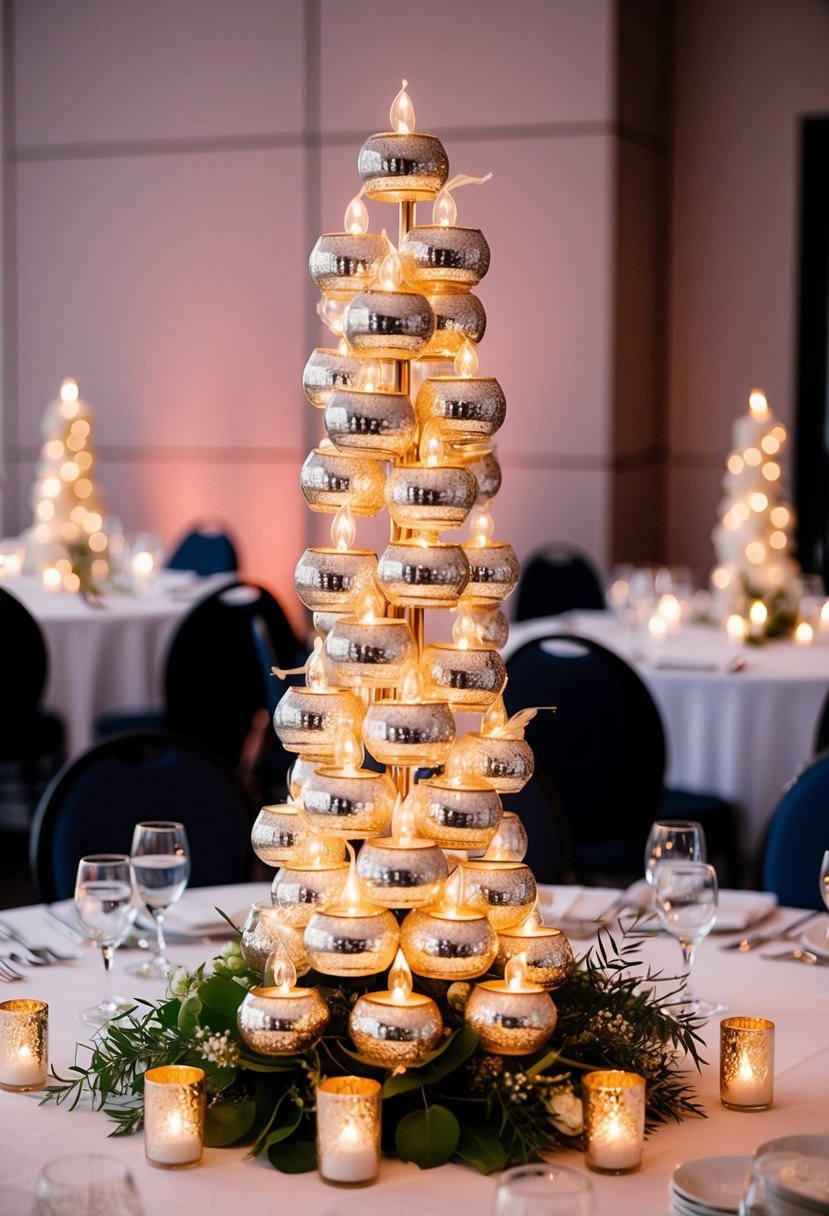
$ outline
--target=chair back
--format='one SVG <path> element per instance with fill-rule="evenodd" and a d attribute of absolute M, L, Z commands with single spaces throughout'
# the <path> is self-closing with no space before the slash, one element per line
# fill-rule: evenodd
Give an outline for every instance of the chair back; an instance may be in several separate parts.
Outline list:
<path fill-rule="evenodd" d="M 202 526 L 191 530 L 176 544 L 166 562 L 167 568 L 179 570 L 191 570 L 203 577 L 223 573 L 235 573 L 239 567 L 238 555 L 235 544 L 228 533 L 222 529 Z"/>
<path fill-rule="evenodd" d="M 819 874 L 824 853 L 829 847 L 829 751 L 824 751 L 800 772 L 790 784 L 778 804 L 769 823 L 762 850 L 761 879 L 763 889 L 774 892 L 782 904 L 797 907 L 821 909 L 825 908 L 820 891 Z"/>
<path fill-rule="evenodd" d="M 239 580 L 200 600 L 182 621 L 172 639 L 165 664 L 166 725 L 172 731 L 198 740 L 236 766 L 256 714 L 264 709 L 272 713 L 282 688 L 270 672 L 271 666 L 294 667 L 299 643 L 280 604 L 269 590 L 255 583 Z"/>
<path fill-rule="evenodd" d="M 541 769 L 561 802 L 574 876 L 579 882 L 601 874 L 640 874 L 649 827 L 658 814 L 665 767 L 665 738 L 659 711 L 643 682 L 624 660 L 589 638 L 553 633 L 520 646 L 506 661 L 508 680 L 504 700 L 510 714 L 531 706 L 556 706 L 556 713 L 541 711 L 526 727 L 526 738 L 534 750 L 537 769 Z"/>
<path fill-rule="evenodd" d="M 827 690 L 821 708 L 818 718 L 815 734 L 813 751 L 816 756 L 818 754 L 829 749 L 829 690 Z"/>
<path fill-rule="evenodd" d="M 537 882 L 556 885 L 568 882 L 570 878 L 569 842 L 560 798 L 542 768 L 536 767 L 532 777 L 518 794 L 504 794 L 502 798 L 504 810 L 517 813 L 528 835 L 528 848 L 524 859 L 532 870 Z"/>
<path fill-rule="evenodd" d="M 515 619 L 522 620 L 555 615 L 577 609 L 602 609 L 606 606 L 599 577 L 589 558 L 572 546 L 556 543 L 534 553 L 524 565 L 517 591 Z"/>
<path fill-rule="evenodd" d="M 88 749 L 61 769 L 42 796 L 32 825 L 30 855 L 32 871 L 40 899 L 47 901 L 71 897 L 79 858 L 88 853 L 110 852 L 129 853 L 135 823 L 149 819 L 181 821 L 187 830 L 191 854 L 191 886 L 198 886 L 247 881 L 251 874 L 250 833 L 255 811 L 241 783 L 220 759 L 195 742 L 165 732 L 139 731 L 112 737 Z"/>
<path fill-rule="evenodd" d="M 5 676 L 8 689 L 14 689 L 14 714 L 16 718 L 28 718 L 37 711 L 43 695 L 48 674 L 48 652 L 40 626 L 24 604 L 12 594 L 0 587 L 0 633 L 5 643 Z"/>

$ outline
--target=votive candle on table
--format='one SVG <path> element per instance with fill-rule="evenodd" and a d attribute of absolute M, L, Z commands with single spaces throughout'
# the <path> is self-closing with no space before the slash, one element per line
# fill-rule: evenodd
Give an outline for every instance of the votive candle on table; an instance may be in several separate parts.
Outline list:
<path fill-rule="evenodd" d="M 319 1173 L 323 1181 L 337 1185 L 364 1185 L 375 1180 L 379 1169 L 381 1113 L 381 1087 L 378 1081 L 364 1077 L 344 1076 L 325 1079 L 317 1088 L 317 1152 Z"/>
<path fill-rule="evenodd" d="M 611 1173 L 623 1173 L 639 1168 L 644 1138 L 645 1104 L 645 1078 L 637 1074 L 620 1070 L 598 1070 L 586 1074 L 583 1079 L 584 1112 L 586 1139 L 585 1161 L 588 1167 L 598 1172 Z"/>
<path fill-rule="evenodd" d="M 145 1157 L 151 1165 L 164 1168 L 182 1168 L 197 1164 L 202 1157 L 205 1113 L 204 1070 L 182 1065 L 169 1065 L 150 1069 L 145 1074 L 144 1101 Z"/>
<path fill-rule="evenodd" d="M 23 998 L 0 1002 L 0 1089 L 11 1091 L 23 1091 L 43 1088 L 46 1082 L 48 1065 L 48 1005 L 44 1001 Z"/>
<path fill-rule="evenodd" d="M 774 1060 L 774 1023 L 764 1018 L 748 1016 L 734 1016 L 723 1019 L 720 1026 L 720 1092 L 722 1104 L 730 1110 L 764 1110 L 771 1106 L 773 1098 Z"/>

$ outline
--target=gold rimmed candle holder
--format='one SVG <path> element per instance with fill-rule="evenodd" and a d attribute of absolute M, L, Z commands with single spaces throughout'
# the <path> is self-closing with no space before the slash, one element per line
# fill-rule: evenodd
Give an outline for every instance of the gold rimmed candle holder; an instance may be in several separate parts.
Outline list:
<path fill-rule="evenodd" d="M 283 951 L 291 960 L 299 977 L 310 971 L 310 962 L 305 951 L 303 934 L 300 928 L 290 925 L 281 914 L 280 910 L 267 903 L 257 901 L 252 904 L 242 929 L 240 944 L 241 952 L 248 966 L 264 975 L 268 961 L 274 951 Z"/>
<path fill-rule="evenodd" d="M 369 456 L 375 459 L 390 460 L 402 458 L 410 448 L 416 432 L 416 419 L 413 405 L 406 394 L 397 392 L 373 391 L 334 391 L 325 407 L 324 420 L 328 437 L 339 452 Z"/>
<path fill-rule="evenodd" d="M 274 730 L 286 750 L 298 754 L 304 759 L 322 764 L 334 764 L 338 736 L 347 729 L 360 735 L 364 713 L 363 704 L 352 692 L 345 689 L 292 686 L 287 689 L 277 705 L 273 719 Z"/>
<path fill-rule="evenodd" d="M 732 1016 L 722 1020 L 720 1024 L 720 1093 L 722 1105 L 731 1110 L 755 1111 L 768 1109 L 773 1103 L 774 1073 L 774 1042 L 775 1024 L 767 1019 L 749 1016 Z"/>
<path fill-rule="evenodd" d="M 379 1172 L 381 1120 L 381 1087 L 378 1081 L 366 1077 L 344 1076 L 324 1079 L 316 1089 L 317 1123 L 316 1139 L 318 1168 L 322 1181 L 339 1186 L 360 1186 L 373 1182 Z"/>
<path fill-rule="evenodd" d="M 10 1091 L 40 1090 L 45 1086 L 48 1072 L 48 1003 L 27 997 L 0 1002 L 0 1089 Z"/>
<path fill-rule="evenodd" d="M 497 858 L 502 857 L 506 859 L 521 860 L 525 857 L 528 846 L 528 837 L 526 829 L 519 815 L 515 812 L 503 808 L 501 818 L 496 833 L 489 842 L 488 849 L 490 856 Z"/>
<path fill-rule="evenodd" d="M 366 749 L 375 760 L 386 766 L 415 767 L 436 767 L 446 761 L 455 738 L 456 727 L 454 717 L 446 700 L 409 701 L 404 699 L 387 698 L 375 701 L 369 706 L 364 719 L 362 736 Z"/>
<path fill-rule="evenodd" d="M 364 371 L 364 361 L 352 354 L 343 354 L 338 350 L 326 348 L 316 348 L 310 356 L 303 373 L 303 389 L 310 404 L 319 409 L 324 409 L 333 393 L 340 389 L 356 389 L 360 386 Z"/>
<path fill-rule="evenodd" d="M 347 503 L 354 514 L 360 516 L 373 516 L 382 508 L 384 500 L 384 475 L 377 460 L 362 455 L 344 454 L 331 446 L 314 448 L 306 458 L 300 471 L 300 487 L 306 502 L 311 510 L 321 512 L 335 512 Z"/>
<path fill-rule="evenodd" d="M 471 442 L 458 444 L 448 449 L 448 457 L 463 464 L 475 476 L 478 486 L 478 495 L 477 504 L 483 508 L 496 496 L 502 486 L 502 471 L 492 444 L 485 442 Z"/>
<path fill-rule="evenodd" d="M 369 993 L 359 997 L 349 1016 L 349 1034 L 358 1051 L 381 1067 L 389 1069 L 419 1065 L 440 1040 L 443 1029 L 442 1019 L 436 1003 L 426 995 L 413 992 L 411 972 L 400 949 L 390 970 L 387 990 Z"/>
<path fill-rule="evenodd" d="M 334 682 L 349 688 L 391 688 L 400 683 L 417 656 L 417 646 L 410 626 L 407 621 L 397 618 L 342 617 L 335 622 L 325 639 L 325 649 L 329 672 Z"/>
<path fill-rule="evenodd" d="M 399 466 L 392 470 L 386 482 L 385 499 L 390 517 L 398 527 L 434 533 L 462 526 L 477 499 L 478 486 L 473 474 L 460 464 L 432 464 L 418 462 Z"/>
<path fill-rule="evenodd" d="M 463 544 L 470 568 L 470 578 L 463 594 L 463 604 L 478 608 L 492 608 L 497 606 L 512 593 L 518 583 L 519 573 L 519 563 L 511 545 L 506 542 L 490 541 L 485 544 L 470 541 Z"/>
<path fill-rule="evenodd" d="M 197 1164 L 202 1158 L 206 1099 L 204 1086 L 205 1074 L 202 1069 L 183 1065 L 168 1065 L 149 1069 L 144 1073 L 144 1139 L 146 1160 L 152 1166 L 170 1169 L 188 1168 Z"/>
<path fill-rule="evenodd" d="M 421 426 L 434 419 L 439 425 L 441 434 L 447 442 L 457 444 L 472 443 L 491 438 L 501 426 L 506 415 L 506 398 L 497 380 L 492 377 L 434 376 L 423 381 L 416 398 L 415 407 Z"/>
<path fill-rule="evenodd" d="M 404 275 L 409 283 L 428 294 L 434 294 L 464 291 L 476 286 L 487 273 L 490 263 L 490 249 L 482 232 L 478 229 L 452 225 L 418 225 L 410 229 L 401 243 L 399 252 Z"/>
<path fill-rule="evenodd" d="M 433 841 L 443 849 L 468 850 L 487 849 L 499 826 L 502 815 L 501 797 L 491 786 L 473 777 L 457 779 L 450 776 L 439 776 L 420 781 L 413 787 L 412 798 L 416 830 L 421 835 Z"/>
<path fill-rule="evenodd" d="M 435 318 L 435 331 L 424 353 L 427 358 L 453 359 L 458 352 L 464 339 L 478 344 L 483 338 L 486 330 L 486 316 L 484 308 L 477 296 L 468 291 L 461 291 L 427 296 Z"/>
<path fill-rule="evenodd" d="M 302 858 L 306 854 L 311 832 L 300 816 L 298 805 L 294 802 L 262 806 L 251 830 L 251 842 L 254 853 L 264 864 L 273 867 Z M 341 840 L 322 837 L 320 841 L 320 853 L 325 860 L 339 862 L 344 860 L 344 847 Z"/>
<path fill-rule="evenodd" d="M 429 907 L 410 911 L 401 924 L 401 946 L 411 970 L 420 976 L 452 982 L 473 979 L 488 972 L 498 953 L 498 936 L 488 918 L 483 914 L 463 909 Z"/>
<path fill-rule="evenodd" d="M 464 905 L 487 916 L 498 932 L 522 923 L 534 908 L 537 896 L 536 882 L 531 870 L 524 862 L 512 860 L 493 860 L 485 859 L 462 862 L 461 868 L 463 875 Z"/>
<path fill-rule="evenodd" d="M 478 1034 L 481 1048 L 487 1052 L 500 1055 L 527 1055 L 541 1048 L 554 1030 L 557 1020 L 557 1011 L 549 993 L 539 985 L 528 981 L 525 976 L 520 955 L 509 962 L 504 980 L 487 980 L 476 984 L 466 1005 L 465 1022 Z"/>
<path fill-rule="evenodd" d="M 382 234 L 366 232 L 337 232 L 319 235 L 309 257 L 309 269 L 312 280 L 320 290 L 332 299 L 348 300 L 357 292 L 370 285 L 388 248 L 387 240 Z"/>
<path fill-rule="evenodd" d="M 365 141 L 358 155 L 358 171 L 368 199 L 386 202 L 413 202 L 433 200 L 446 181 L 449 167 L 448 157 L 441 142 L 436 136 L 424 133 L 391 131 L 374 133 Z"/>
<path fill-rule="evenodd" d="M 305 934 L 306 949 L 315 969 L 323 974 L 344 977 L 358 977 L 371 975 L 386 970 L 393 960 L 399 943 L 399 930 L 397 922 L 390 911 L 365 904 L 353 905 L 342 903 L 314 913 L 306 925 Z"/>
<path fill-rule="evenodd" d="M 315 830 L 350 840 L 362 839 L 382 833 L 390 824 L 397 794 L 397 789 L 390 775 L 365 768 L 355 767 L 320 766 L 304 784 L 302 793 L 305 819 Z"/>
<path fill-rule="evenodd" d="M 442 851 L 432 840 L 415 837 L 381 837 L 367 840 L 361 848 L 357 860 L 357 870 L 364 890 L 372 902 L 382 907 L 400 909 L 417 907 L 433 902 L 448 874 L 447 861 Z"/>
<path fill-rule="evenodd" d="M 274 985 L 251 988 L 237 1010 L 237 1026 L 247 1046 L 256 1053 L 267 1056 L 283 1056 L 299 1054 L 312 1048 L 324 1033 L 330 1018 L 328 1006 L 317 988 L 296 987 L 296 975 L 290 963 L 282 962 L 276 969 Z"/>
<path fill-rule="evenodd" d="M 509 637 L 509 622 L 504 612 L 497 608 L 480 608 L 474 607 L 467 607 L 468 614 L 473 624 L 478 640 L 483 644 L 493 646 L 499 649 L 504 647 Z"/>
<path fill-rule="evenodd" d="M 583 1078 L 584 1117 L 586 1142 L 585 1161 L 589 1168 L 599 1173 L 618 1174 L 627 1173 L 638 1168 L 641 1162 L 644 1133 L 645 1111 L 645 1078 L 637 1074 L 620 1070 L 597 1070 L 586 1074 Z"/>
<path fill-rule="evenodd" d="M 454 608 L 469 580 L 469 568 L 466 556 L 460 545 L 440 542 L 411 541 L 390 543 L 378 561 L 378 580 L 387 599 L 396 606 L 422 608 Z"/>
<path fill-rule="evenodd" d="M 376 582 L 377 570 L 377 556 L 373 550 L 356 550 L 331 547 L 316 547 L 305 550 L 295 569 L 294 584 L 297 595 L 304 606 L 313 612 L 347 614 L 369 607 L 378 617 L 383 615 L 386 601 Z"/>
<path fill-rule="evenodd" d="M 485 712 L 501 693 L 506 682 L 506 669 L 503 658 L 495 647 L 444 643 L 433 643 L 423 648 L 419 667 L 423 682 L 424 697 L 444 697 L 454 711 Z"/>
<path fill-rule="evenodd" d="M 294 927 L 304 928 L 316 910 L 334 903 L 342 891 L 348 876 L 349 862 L 338 863 L 315 859 L 303 862 L 287 863 L 276 872 L 271 888 L 272 904 L 288 924 Z"/>
<path fill-rule="evenodd" d="M 405 360 L 418 358 L 434 334 L 435 320 L 428 298 L 417 292 L 398 290 L 368 290 L 355 295 L 346 307 L 343 318 L 344 334 L 356 354 L 383 360 Z"/>
<path fill-rule="evenodd" d="M 560 929 L 551 926 L 537 925 L 529 919 L 520 925 L 498 931 L 499 947 L 494 969 L 503 975 L 511 959 L 523 954 L 525 958 L 527 979 L 548 990 L 555 990 L 569 977 L 574 965 L 574 956 L 570 942 Z"/>
<path fill-rule="evenodd" d="M 453 746 L 452 757 L 463 770 L 475 774 L 502 794 L 518 793 L 534 773 L 534 755 L 526 739 L 470 732 L 460 738 Z"/>

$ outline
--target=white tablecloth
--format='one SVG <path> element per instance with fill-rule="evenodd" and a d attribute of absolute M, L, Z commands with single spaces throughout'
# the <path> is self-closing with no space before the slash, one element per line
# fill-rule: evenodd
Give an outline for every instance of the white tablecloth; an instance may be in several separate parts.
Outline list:
<path fill-rule="evenodd" d="M 784 639 L 737 649 L 718 628 L 700 625 L 688 626 L 659 643 L 652 642 L 645 633 L 624 628 L 609 612 L 581 612 L 513 624 L 504 654 L 506 658 L 525 641 L 551 632 L 574 632 L 595 640 L 630 661 L 653 694 L 663 719 L 668 754 L 667 783 L 676 788 L 716 792 L 739 804 L 742 820 L 741 840 L 748 860 L 756 860 L 769 819 L 787 783 L 811 757 L 817 720 L 829 686 L 829 641 L 805 647 Z M 746 661 L 740 672 L 729 672 L 728 664 L 740 652 Z"/>
<path fill-rule="evenodd" d="M 490 1212 L 497 1180 L 456 1164 L 428 1171 L 384 1157 L 376 1185 L 352 1191 L 327 1187 L 315 1174 L 281 1175 L 266 1162 L 249 1160 L 243 1148 L 207 1149 L 199 1167 L 178 1172 L 156 1170 L 144 1163 L 142 1135 L 108 1140 L 111 1123 L 98 1112 L 39 1107 L 37 1095 L 0 1092 L 0 1210 L 6 1216 L 27 1216 L 39 1167 L 49 1158 L 70 1153 L 100 1152 L 124 1159 L 132 1169 L 149 1216 L 191 1216 L 236 1211 L 247 1216 L 271 1216 L 275 1212 L 320 1216 L 431 1216 Z M 641 1170 L 620 1178 L 592 1174 L 600 1216 L 661 1216 L 668 1212 L 668 1184 L 675 1165 L 698 1157 L 750 1153 L 760 1143 L 777 1136 L 799 1132 L 829 1132 L 829 968 L 763 961 L 757 952 L 737 955 L 717 948 L 726 938 L 711 936 L 698 949 L 694 984 L 700 994 L 726 1001 L 731 1013 L 770 1017 L 776 1024 L 775 1100 L 770 1111 L 750 1114 L 725 1110 L 718 1101 L 718 1017 L 706 1025 L 704 1056 L 707 1062 L 693 1083 L 708 1117 L 662 1127 L 646 1142 Z M 26 995 L 46 1000 L 50 1007 L 50 1058 L 60 1072 L 72 1062 L 76 1040 L 89 1041 L 77 1011 L 111 991 L 153 998 L 163 995 L 160 983 L 130 980 L 123 971 L 131 955 L 119 951 L 112 976 L 106 978 L 99 956 L 87 947 L 82 961 L 32 971 L 25 982 L 0 985 L 0 999 Z M 211 917 L 215 905 L 234 912 L 267 895 L 267 886 L 188 890 L 179 909 L 195 923 Z M 2 914 L 36 939 L 58 947 L 68 945 L 35 907 Z M 670 975 L 676 974 L 680 950 L 673 938 L 646 939 L 643 956 Z M 170 947 L 171 958 L 192 966 L 217 950 L 200 944 Z M 583 1154 L 568 1150 L 560 1155 L 560 1162 L 584 1171 Z M 795 914 L 779 910 L 766 925 L 786 925 Z M 587 944 L 575 941 L 577 952 Z"/>
<path fill-rule="evenodd" d="M 21 600 L 40 624 L 49 653 L 49 673 L 44 704 L 63 716 L 67 730 L 67 753 L 71 757 L 92 743 L 95 717 L 105 710 L 143 709 L 161 706 L 163 669 L 166 647 L 179 621 L 198 599 L 227 581 L 228 575 L 202 580 L 177 572 L 159 571 L 142 595 L 115 593 L 105 595 L 99 608 L 88 604 L 80 595 L 47 592 L 36 577 L 24 576 L 5 582 L 2 586 Z"/>

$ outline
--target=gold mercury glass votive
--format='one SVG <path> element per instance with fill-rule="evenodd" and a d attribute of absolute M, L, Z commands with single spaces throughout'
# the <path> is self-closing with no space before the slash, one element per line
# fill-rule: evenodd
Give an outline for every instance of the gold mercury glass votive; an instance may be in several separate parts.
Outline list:
<path fill-rule="evenodd" d="M 446 643 L 433 643 L 423 648 L 419 667 L 423 681 L 424 696 L 444 697 L 456 712 L 485 712 L 500 694 L 506 682 L 506 666 L 498 650 L 490 646 L 465 646 Z"/>
<path fill-rule="evenodd" d="M 447 154 L 440 140 L 430 133 L 396 132 L 376 132 L 365 141 L 358 155 L 358 170 L 367 198 L 383 202 L 424 201 L 433 200 L 447 180 L 449 164 Z"/>
<path fill-rule="evenodd" d="M 344 333 L 353 350 L 358 354 L 379 359 L 400 360 L 416 358 L 423 350 L 433 335 L 435 323 L 433 312 L 426 297 L 416 292 L 397 290 L 367 290 L 353 297 L 347 306 L 343 318 Z"/>
<path fill-rule="evenodd" d="M 453 745 L 452 756 L 465 771 L 475 774 L 502 794 L 518 793 L 532 776 L 534 769 L 534 755 L 530 746 L 523 737 L 519 738 L 468 732 Z"/>
<path fill-rule="evenodd" d="M 436 420 L 440 425 L 440 432 L 446 441 L 459 444 L 480 441 L 491 437 L 502 426 L 506 413 L 506 398 L 495 377 L 434 376 L 425 380 L 420 387 L 415 404 L 419 422 L 423 425 L 430 420 Z"/>
<path fill-rule="evenodd" d="M 500 932 L 523 922 L 534 907 L 537 895 L 536 881 L 530 868 L 524 862 L 491 860 L 485 859 L 462 862 L 464 906 L 488 916 L 495 929 Z"/>
<path fill-rule="evenodd" d="M 356 292 L 370 285 L 388 248 L 387 240 L 382 234 L 366 232 L 358 233 L 337 232 L 319 235 L 309 257 L 309 269 L 312 280 L 320 290 L 333 299 L 348 299 Z"/>
<path fill-rule="evenodd" d="M 372 975 L 384 970 L 392 963 L 399 943 L 399 930 L 397 922 L 389 910 L 377 908 L 370 910 L 366 904 L 353 909 L 345 904 L 315 912 L 306 925 L 305 934 L 306 949 L 315 969 L 323 974 L 346 977 L 356 977 Z"/>
<path fill-rule="evenodd" d="M 328 669 L 333 682 L 348 687 L 391 688 L 399 683 L 417 656 L 417 648 L 411 628 L 407 621 L 397 618 L 372 619 L 344 617 L 337 620 L 325 638 L 325 653 L 328 660 Z"/>
<path fill-rule="evenodd" d="M 381 1087 L 378 1081 L 364 1077 L 347 1076 L 327 1078 L 316 1089 L 317 1122 L 316 1139 L 318 1169 L 322 1180 L 333 1185 L 358 1186 L 373 1182 L 379 1170 L 381 1119 Z"/>
<path fill-rule="evenodd" d="M 459 444 L 447 449 L 447 458 L 464 464 L 475 477 L 478 484 L 478 493 L 477 506 L 486 506 L 499 492 L 502 482 L 502 471 L 493 447 L 489 442 Z"/>
<path fill-rule="evenodd" d="M 400 245 L 399 253 L 404 275 L 407 281 L 419 289 L 429 293 L 453 292 L 464 291 L 477 285 L 487 272 L 490 264 L 490 248 L 480 229 L 438 224 L 434 225 L 417 225 L 409 230 Z"/>
<path fill-rule="evenodd" d="M 558 928 L 542 925 L 530 925 L 526 922 L 513 928 L 499 930 L 499 947 L 494 969 L 503 975 L 509 960 L 523 953 L 526 958 L 526 979 L 548 990 L 554 990 L 566 980 L 574 967 L 574 956 L 570 942 Z"/>
<path fill-rule="evenodd" d="M 458 352 L 464 338 L 478 345 L 484 336 L 486 328 L 486 316 L 484 308 L 477 296 L 467 291 L 431 295 L 427 297 L 435 317 L 435 331 L 423 355 L 428 358 L 453 358 Z"/>
<path fill-rule="evenodd" d="M 271 887 L 271 897 L 273 905 L 289 925 L 296 927 L 305 927 L 316 909 L 333 903 L 340 894 L 348 877 L 349 863 L 326 862 L 320 859 L 312 862 L 287 863 L 278 870 Z"/>
<path fill-rule="evenodd" d="M 276 734 L 285 749 L 322 764 L 334 764 L 338 736 L 346 729 L 360 735 L 364 713 L 362 702 L 349 690 L 330 688 L 316 689 L 300 686 L 293 686 L 288 688 L 276 707 L 273 723 Z"/>
<path fill-rule="evenodd" d="M 205 1113 L 204 1070 L 179 1064 L 147 1069 L 144 1078 L 144 1132 L 145 1156 L 149 1164 L 162 1168 L 185 1168 L 196 1164 L 202 1159 Z"/>
<path fill-rule="evenodd" d="M 411 910 L 401 924 L 401 946 L 411 970 L 424 977 L 449 981 L 470 980 L 488 972 L 497 955 L 498 947 L 497 933 L 486 916 L 472 911 L 452 909 L 426 908 Z"/>
<path fill-rule="evenodd" d="M 242 954 L 250 968 L 264 974 L 268 960 L 274 951 L 282 949 L 291 960 L 298 976 L 306 975 L 311 965 L 305 950 L 302 929 L 288 924 L 279 910 L 266 903 L 257 901 L 252 904 L 242 930 L 240 945 Z"/>
<path fill-rule="evenodd" d="M 386 699 L 373 702 L 369 707 L 364 718 L 362 737 L 366 748 L 374 759 L 384 765 L 411 767 L 434 767 L 445 762 L 455 738 L 455 720 L 446 700 L 413 701 Z"/>
<path fill-rule="evenodd" d="M 528 847 L 528 837 L 526 829 L 520 817 L 516 812 L 503 809 L 500 822 L 494 837 L 490 841 L 488 847 L 491 856 L 503 855 L 506 859 L 523 860 Z"/>
<path fill-rule="evenodd" d="M 501 799 L 497 792 L 483 781 L 470 777 L 457 780 L 443 775 L 419 781 L 412 789 L 415 825 L 418 833 L 446 849 L 473 850 L 487 848 L 500 825 L 502 813 Z"/>
<path fill-rule="evenodd" d="M 470 578 L 462 596 L 464 604 L 483 608 L 495 606 L 509 596 L 516 586 L 519 578 L 519 563 L 511 545 L 507 542 L 491 541 L 483 545 L 470 541 L 463 544 L 470 568 Z"/>
<path fill-rule="evenodd" d="M 378 616 L 383 616 L 386 601 L 375 581 L 377 573 L 377 557 L 375 551 L 320 547 L 306 549 L 295 568 L 294 585 L 298 597 L 305 607 L 314 612 L 334 612 L 344 614 L 369 608 Z"/>
<path fill-rule="evenodd" d="M 0 1003 L 0 1089 L 11 1091 L 41 1090 L 46 1083 L 48 1068 L 48 1004 L 40 1000 L 24 998 L 8 1000 Z"/>
<path fill-rule="evenodd" d="M 556 1025 L 557 1011 L 549 993 L 539 985 L 524 980 L 517 986 L 505 979 L 483 981 L 475 985 L 465 1008 L 465 1021 L 479 1035 L 480 1045 L 484 1051 L 501 1055 L 525 1055 L 537 1050 L 546 1042 Z"/>
<path fill-rule="evenodd" d="M 494 646 L 500 650 L 504 647 L 509 637 L 509 620 L 501 609 L 486 609 L 464 605 L 473 624 L 479 640 L 482 644 Z"/>
<path fill-rule="evenodd" d="M 370 456 L 377 459 L 389 460 L 403 457 L 412 444 L 416 429 L 416 417 L 412 402 L 405 393 L 380 391 L 373 392 L 352 390 L 333 392 L 325 408 L 324 421 L 328 438 L 339 451 Z"/>
<path fill-rule="evenodd" d="M 585 1074 L 583 1081 L 584 1117 L 586 1143 L 585 1162 L 589 1168 L 601 1173 L 622 1174 L 638 1168 L 641 1161 L 644 1133 L 645 1109 L 645 1078 L 634 1073 L 617 1070 L 599 1070 Z"/>
<path fill-rule="evenodd" d="M 364 361 L 353 355 L 344 355 L 335 349 L 323 348 L 316 348 L 310 356 L 303 373 L 303 389 L 308 400 L 315 408 L 324 409 L 333 392 L 339 389 L 357 389 L 360 385 L 364 370 Z"/>
<path fill-rule="evenodd" d="M 357 870 L 364 890 L 374 904 L 387 908 L 413 908 L 432 902 L 448 875 L 448 866 L 443 852 L 432 840 L 415 837 L 378 837 L 366 841 L 361 848 L 357 860 Z"/>
<path fill-rule="evenodd" d="M 396 787 L 389 773 L 356 767 L 344 768 L 320 766 L 303 785 L 302 794 L 306 820 L 319 832 L 339 835 L 340 839 L 362 839 L 382 833 L 390 824 L 397 794 Z"/>
<path fill-rule="evenodd" d="M 316 987 L 297 987 L 291 982 L 264 987 L 255 987 L 249 990 L 237 1011 L 237 1026 L 247 1046 L 256 1053 L 268 1056 L 296 1055 L 313 1047 L 322 1035 L 329 1021 L 329 1012 L 326 1002 Z"/>
<path fill-rule="evenodd" d="M 720 1094 L 722 1104 L 729 1109 L 755 1111 L 770 1108 L 773 1100 L 774 1065 L 774 1038 L 775 1024 L 767 1019 L 748 1016 L 732 1016 L 722 1020 L 720 1026 Z"/>
<path fill-rule="evenodd" d="M 306 502 L 311 510 L 321 512 L 335 512 L 347 502 L 353 514 L 360 516 L 373 516 L 383 507 L 385 478 L 377 460 L 364 456 L 342 454 L 332 446 L 315 448 L 306 458 L 300 470 L 300 486 Z"/>
<path fill-rule="evenodd" d="M 411 973 L 400 950 L 389 973 L 388 990 L 365 994 L 357 1000 L 349 1017 L 349 1035 L 360 1053 L 385 1068 L 407 1067 L 420 1064 L 427 1053 L 436 1046 L 442 1035 L 443 1023 L 437 1005 L 427 995 L 412 992 Z"/>
<path fill-rule="evenodd" d="M 468 582 L 469 576 L 468 561 L 461 545 L 437 542 L 420 543 L 413 541 L 390 543 L 381 556 L 378 565 L 378 580 L 388 600 L 397 606 L 433 609 L 455 607 Z"/>
<path fill-rule="evenodd" d="M 473 475 L 463 465 L 415 463 L 396 467 L 387 478 L 385 490 L 386 505 L 393 522 L 402 528 L 436 533 L 462 526 L 477 499 L 478 485 Z"/>
<path fill-rule="evenodd" d="M 256 855 L 266 865 L 276 867 L 286 862 L 297 860 L 305 855 L 311 833 L 300 817 L 297 803 L 290 803 L 266 805 L 260 809 L 251 832 L 251 844 Z M 341 862 L 345 855 L 344 846 L 341 840 L 323 837 L 320 841 L 320 854 L 326 860 Z"/>

